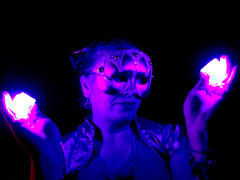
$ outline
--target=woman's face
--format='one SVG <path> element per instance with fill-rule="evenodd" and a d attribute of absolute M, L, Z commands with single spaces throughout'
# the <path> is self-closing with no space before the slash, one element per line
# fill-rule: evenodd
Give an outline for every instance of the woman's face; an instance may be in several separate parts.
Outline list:
<path fill-rule="evenodd" d="M 121 89 L 121 93 L 115 94 L 109 94 L 105 92 L 101 89 L 101 83 L 99 86 L 99 82 L 103 81 L 103 77 L 95 74 L 90 75 L 88 79 L 92 76 L 93 80 L 90 86 L 89 84 L 87 91 L 85 88 L 82 91 L 86 91 L 89 96 L 91 102 L 93 115 L 100 117 L 104 117 L 116 121 L 120 120 L 131 121 L 134 117 L 141 103 L 141 98 L 137 94 L 136 86 L 137 82 L 142 80 L 147 71 L 147 67 L 146 63 L 140 61 L 137 66 L 137 70 L 133 60 L 130 59 L 124 63 L 121 74 L 120 72 L 120 80 L 114 81 L 114 87 L 123 87 L 125 87 Z M 113 76 L 114 74 L 118 74 L 116 69 L 109 64 L 105 66 L 105 70 L 104 70 L 108 77 Z M 135 75 L 136 78 L 132 78 L 132 75 L 134 72 L 138 74 Z M 126 84 L 123 86 L 121 84 L 122 80 Z M 142 86 L 146 86 L 144 83 Z M 124 79 L 121 78 L 124 77 Z M 83 88 L 83 83 L 82 86 Z"/>

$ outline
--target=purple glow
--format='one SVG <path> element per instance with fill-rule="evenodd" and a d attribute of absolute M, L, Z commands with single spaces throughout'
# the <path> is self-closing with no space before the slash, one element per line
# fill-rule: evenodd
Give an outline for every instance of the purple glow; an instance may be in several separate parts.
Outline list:
<path fill-rule="evenodd" d="M 209 81 L 209 85 L 215 86 L 219 86 L 221 87 L 226 84 L 225 83 L 224 81 L 228 78 L 229 74 L 228 72 L 229 68 L 230 65 L 228 61 L 227 56 L 221 56 L 220 59 L 220 61 L 217 59 L 216 58 L 211 61 L 200 70 L 200 72 L 207 74 L 210 76 Z"/>
<path fill-rule="evenodd" d="M 27 119 L 30 112 L 32 108 L 36 101 L 35 99 L 26 94 L 22 92 L 22 93 L 16 95 L 14 99 L 12 100 L 11 101 L 11 97 L 7 99 L 7 103 L 9 107 L 8 111 L 11 110 L 15 115 L 13 116 L 17 119 Z M 10 112 L 9 112 L 9 113 L 13 114 Z"/>

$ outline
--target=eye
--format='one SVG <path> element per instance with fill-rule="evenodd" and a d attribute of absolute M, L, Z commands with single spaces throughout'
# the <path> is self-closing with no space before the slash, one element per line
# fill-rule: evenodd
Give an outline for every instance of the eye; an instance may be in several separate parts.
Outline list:
<path fill-rule="evenodd" d="M 121 83 L 122 82 L 126 82 L 127 80 L 127 78 L 123 75 L 112 75 L 112 79 L 116 82 Z"/>
<path fill-rule="evenodd" d="M 148 78 L 145 78 L 144 77 L 136 79 L 136 83 L 144 85 L 145 84 L 148 82 Z"/>

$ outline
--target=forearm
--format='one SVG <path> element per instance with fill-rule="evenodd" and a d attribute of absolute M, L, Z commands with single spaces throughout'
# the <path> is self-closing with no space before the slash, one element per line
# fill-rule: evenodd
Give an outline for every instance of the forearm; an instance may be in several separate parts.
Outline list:
<path fill-rule="evenodd" d="M 190 146 L 193 150 L 204 151 L 209 151 L 209 138 L 207 128 L 204 128 L 200 129 L 189 130 L 188 136 L 189 140 L 189 144 Z M 199 153 L 192 151 L 192 155 L 198 163 L 199 162 L 206 162 L 207 160 L 207 155 L 202 153 Z"/>
<path fill-rule="evenodd" d="M 30 180 L 60 180 L 62 176 L 61 175 L 61 171 L 60 164 L 59 160 L 58 155 L 50 154 L 52 155 L 44 156 L 34 156 L 36 157 L 31 156 L 31 167 L 30 176 Z"/>
<path fill-rule="evenodd" d="M 209 179 L 207 178 L 212 179 L 212 177 L 215 171 L 215 165 L 216 157 L 212 148 L 209 147 L 209 138 L 207 128 L 203 128 L 205 129 L 195 129 L 195 133 L 189 134 L 190 157 L 189 158 L 193 174 L 195 177 L 195 179 Z"/>
<path fill-rule="evenodd" d="M 196 166 L 198 162 L 191 158 L 193 157 L 187 153 L 183 153 L 185 154 L 179 154 L 172 157 L 169 163 L 170 168 L 172 176 L 174 180 L 183 180 L 181 179 L 188 180 L 202 180 L 206 178 L 204 177 L 209 177 L 209 179 L 215 179 L 214 177 L 216 173 L 215 174 L 216 171 L 214 167 L 214 164 L 210 164 L 210 166 L 207 165 L 209 169 L 203 169 L 206 167 L 203 167 L 202 171 L 198 169 L 195 168 L 195 164 Z M 207 155 L 205 155 L 206 157 L 204 158 L 208 159 Z M 205 162 L 202 163 L 205 165 Z M 208 162 L 207 160 L 206 163 Z"/>

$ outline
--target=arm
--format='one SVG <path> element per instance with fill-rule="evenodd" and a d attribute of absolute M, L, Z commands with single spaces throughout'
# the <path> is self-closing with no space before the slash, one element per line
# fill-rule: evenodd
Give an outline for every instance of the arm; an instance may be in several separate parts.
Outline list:
<path fill-rule="evenodd" d="M 179 180 L 183 179 L 190 180 L 198 180 L 202 178 L 203 174 L 201 173 L 199 174 L 193 171 L 194 164 L 191 164 L 190 161 L 194 162 L 204 162 L 202 163 L 208 162 L 209 156 L 205 154 L 199 154 L 199 152 L 196 153 L 192 152 L 190 154 L 189 143 L 189 142 L 187 138 L 183 133 L 183 127 L 180 128 L 176 128 L 180 130 L 181 131 L 176 131 L 176 129 L 169 132 L 167 138 L 165 139 L 165 143 L 167 143 L 169 148 L 165 150 L 167 150 L 170 159 L 169 164 L 169 165 L 172 176 L 174 180 Z M 204 174 L 209 175 L 212 179 L 215 171 L 213 167 L 214 167 L 215 163 L 211 163 L 211 167 L 209 166 L 211 171 L 210 173 L 208 172 Z M 192 161 L 192 158 L 194 158 L 194 161 Z M 212 158 L 211 155 L 210 158 Z"/>
<path fill-rule="evenodd" d="M 228 56 L 221 56 L 219 64 L 224 62 L 226 70 L 222 69 L 224 75 L 218 76 L 219 71 L 215 72 L 217 67 L 213 68 L 212 67 L 206 70 L 206 65 L 201 71 L 201 75 L 200 79 L 196 85 L 189 93 L 184 103 L 184 114 L 186 122 L 187 132 L 190 147 L 191 151 L 191 158 L 193 170 L 195 169 L 195 176 L 203 178 L 201 175 L 206 176 L 213 170 L 212 166 L 214 161 L 211 151 L 209 148 L 208 126 L 208 122 L 212 117 L 216 110 L 222 102 L 224 94 L 228 89 L 232 82 L 235 76 L 237 66 L 233 67 L 232 71 L 230 71 L 229 63 L 227 57 Z"/>
<path fill-rule="evenodd" d="M 63 166 L 64 164 L 63 159 L 63 155 L 62 150 L 60 145 L 61 135 L 58 129 L 54 127 L 49 127 L 49 129 L 52 129 L 52 134 L 55 134 L 55 142 L 48 144 L 50 146 L 45 146 L 43 145 L 39 152 L 30 154 L 31 153 L 29 153 L 31 160 L 30 180 L 58 180 L 62 179 L 64 173 L 63 172 Z"/>
<path fill-rule="evenodd" d="M 30 156 L 31 158 L 31 167 L 30 176 L 30 180 L 54 180 L 61 179 L 60 172 L 60 168 L 58 164 L 60 163 L 59 160 L 58 156 L 51 153 L 51 155 Z"/>
<path fill-rule="evenodd" d="M 183 180 L 181 179 L 188 180 L 200 180 L 201 175 L 196 175 L 192 173 L 192 168 L 189 161 L 189 154 L 187 153 L 183 154 L 181 154 L 173 156 L 170 161 L 169 164 L 169 165 L 173 179 L 176 180 Z M 209 177 L 209 179 L 215 179 L 214 175 L 215 176 L 217 174 L 215 169 L 214 168 L 214 167 L 211 167 L 210 172 L 211 170 L 211 174 L 207 174 Z M 208 156 L 204 155 L 204 159 Z M 201 158 L 201 161 L 199 162 L 204 162 Z M 214 164 L 212 165 L 214 166 Z"/>
<path fill-rule="evenodd" d="M 169 165 L 173 179 L 176 180 L 183 180 L 181 179 L 188 180 L 193 180 L 195 179 L 192 173 L 191 172 L 192 169 L 191 169 L 189 161 L 189 154 L 187 153 L 182 153 L 184 154 L 179 154 L 172 157 L 169 163 Z"/>

